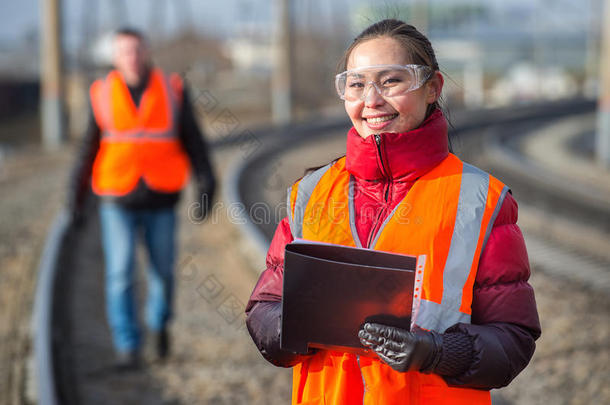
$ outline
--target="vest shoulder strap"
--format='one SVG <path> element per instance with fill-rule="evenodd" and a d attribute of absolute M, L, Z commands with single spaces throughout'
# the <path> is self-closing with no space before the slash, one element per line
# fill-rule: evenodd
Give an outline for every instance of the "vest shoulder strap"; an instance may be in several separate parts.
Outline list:
<path fill-rule="evenodd" d="M 177 122 L 182 104 L 184 84 L 182 79 L 177 73 L 166 74 L 159 68 L 153 68 L 151 73 L 157 76 L 163 84 L 164 87 L 167 94 L 173 122 Z"/>
<path fill-rule="evenodd" d="M 474 166 L 464 162 L 462 177 L 462 189 L 466 189 L 467 193 L 472 193 L 473 197 L 479 195 L 480 199 L 479 204 L 485 205 L 493 201 L 495 202 L 494 209 L 488 222 L 485 232 L 484 240 L 481 251 L 484 249 L 489 235 L 505 199 L 506 193 L 511 190 L 499 180 L 490 174 Z M 485 199 L 482 194 L 476 192 L 486 190 Z"/>
<path fill-rule="evenodd" d="M 106 78 L 96 80 L 91 84 L 89 92 L 91 106 L 95 120 L 97 124 L 100 129 L 104 129 L 106 125 L 107 115 L 107 105 L 108 101 L 107 99 Z"/>
<path fill-rule="evenodd" d="M 288 188 L 287 193 L 287 200 L 288 218 L 292 234 L 295 239 L 303 238 L 303 224 L 306 206 L 317 185 L 325 174 L 334 166 L 339 166 L 344 167 L 345 156 L 320 168 L 312 172 L 307 174 L 301 179 Z"/>

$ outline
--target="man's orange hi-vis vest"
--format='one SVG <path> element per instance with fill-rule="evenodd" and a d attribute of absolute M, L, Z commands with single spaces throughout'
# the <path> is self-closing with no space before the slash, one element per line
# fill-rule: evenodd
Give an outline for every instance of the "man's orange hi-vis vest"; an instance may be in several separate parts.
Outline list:
<path fill-rule="evenodd" d="M 425 261 L 418 261 L 413 296 L 412 325 L 441 333 L 458 322 L 470 323 L 473 287 L 480 256 L 508 189 L 496 179 L 451 154 L 436 167 L 416 181 L 405 197 L 388 216 L 369 248 L 411 255 L 425 255 Z M 489 391 L 451 387 L 438 375 L 415 372 L 399 373 L 375 358 L 340 352 L 321 350 L 293 368 L 292 404 L 355 404 L 466 405 L 491 404 Z M 306 176 L 290 188 L 288 194 L 289 222 L 294 237 L 323 242 L 362 247 L 356 231 L 353 199 L 354 181 L 345 168 L 345 157 Z"/>
<path fill-rule="evenodd" d="M 94 162 L 92 177 L 92 188 L 96 194 L 120 196 L 130 193 L 142 178 L 150 189 L 159 192 L 172 193 L 180 191 L 188 181 L 189 163 L 176 132 L 177 122 L 182 94 L 182 83 L 177 74 L 168 79 L 159 69 L 152 69 L 149 80 L 138 107 L 134 104 L 128 88 L 118 71 L 111 71 L 105 79 L 98 80 L 91 85 L 90 92 L 91 102 L 96 121 L 101 130 L 100 147 Z"/>

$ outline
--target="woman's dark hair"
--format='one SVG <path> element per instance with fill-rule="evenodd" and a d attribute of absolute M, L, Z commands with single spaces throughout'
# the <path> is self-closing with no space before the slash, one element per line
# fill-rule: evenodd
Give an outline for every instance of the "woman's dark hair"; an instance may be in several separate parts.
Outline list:
<path fill-rule="evenodd" d="M 364 42 L 373 39 L 381 37 L 388 37 L 397 40 L 403 47 L 407 53 L 411 63 L 423 65 L 431 67 L 434 71 L 438 71 L 439 68 L 435 53 L 430 42 L 427 37 L 420 32 L 413 26 L 399 20 L 393 19 L 385 19 L 371 25 L 356 37 L 345 52 L 338 65 L 338 73 L 347 70 L 347 64 L 350 56 L 355 47 Z M 436 109 L 441 109 L 439 102 L 437 101 L 428 106 L 426 118 Z"/>

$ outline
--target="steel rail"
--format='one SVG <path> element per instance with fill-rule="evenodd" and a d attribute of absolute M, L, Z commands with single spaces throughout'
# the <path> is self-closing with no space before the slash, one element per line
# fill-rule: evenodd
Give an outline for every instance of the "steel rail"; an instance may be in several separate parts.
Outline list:
<path fill-rule="evenodd" d="M 61 253 L 66 235 L 69 227 L 69 218 L 66 211 L 62 210 L 56 217 L 47 236 L 38 267 L 38 277 L 35 294 L 34 310 L 32 320 L 33 341 L 35 369 L 36 390 L 38 403 L 42 405 L 57 405 L 59 401 L 54 370 L 53 341 L 53 322 L 55 287 Z"/>

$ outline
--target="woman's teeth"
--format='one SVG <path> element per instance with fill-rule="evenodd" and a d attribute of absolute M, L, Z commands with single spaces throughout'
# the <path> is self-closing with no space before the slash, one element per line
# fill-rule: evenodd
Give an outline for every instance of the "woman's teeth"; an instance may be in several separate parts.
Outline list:
<path fill-rule="evenodd" d="M 388 121 L 396 117 L 399 114 L 392 114 L 394 115 L 389 115 L 385 116 L 370 118 L 366 118 L 366 121 L 372 124 L 377 124 Z"/>

